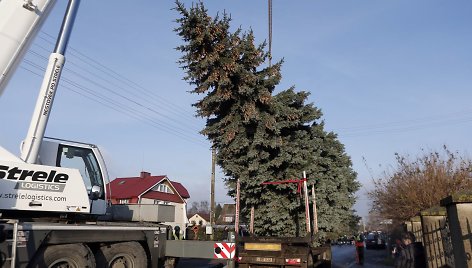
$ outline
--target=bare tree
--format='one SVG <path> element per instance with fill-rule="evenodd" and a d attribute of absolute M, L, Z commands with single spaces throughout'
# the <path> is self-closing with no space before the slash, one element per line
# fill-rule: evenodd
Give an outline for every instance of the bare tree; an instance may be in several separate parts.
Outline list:
<path fill-rule="evenodd" d="M 209 207 L 209 202 L 205 200 L 206 201 L 202 201 L 196 202 L 198 201 L 193 201 L 191 207 L 188 209 L 188 213 L 191 214 L 199 213 L 208 214 L 210 210 Z"/>
<path fill-rule="evenodd" d="M 189 215 L 190 214 L 193 214 L 198 213 L 198 206 L 199 206 L 198 202 L 194 201 L 191 206 L 188 210 Z"/>
<path fill-rule="evenodd" d="M 209 214 L 208 213 L 210 212 L 209 205 L 209 201 L 200 201 L 199 210 L 198 212 L 203 213 Z"/>
<path fill-rule="evenodd" d="M 426 152 L 422 150 L 423 155 L 412 161 L 408 156 L 403 156 L 396 154 L 397 167 L 391 172 L 385 171 L 383 178 L 373 179 L 375 188 L 367 194 L 372 201 L 372 210 L 377 212 L 383 218 L 392 219 L 397 222 L 402 222 L 414 216 L 422 210 L 439 205 L 440 200 L 455 192 L 466 189 L 470 189 L 472 185 L 471 173 L 472 167 L 472 163 L 470 159 L 465 157 L 459 156 L 458 152 L 452 152 L 444 145 L 442 153 L 436 152 Z"/>

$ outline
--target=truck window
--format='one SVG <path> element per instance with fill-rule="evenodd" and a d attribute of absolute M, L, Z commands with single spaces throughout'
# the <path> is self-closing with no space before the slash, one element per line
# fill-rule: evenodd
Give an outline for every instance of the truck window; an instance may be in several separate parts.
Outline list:
<path fill-rule="evenodd" d="M 78 169 L 82 177 L 83 177 L 85 186 L 90 195 L 90 193 L 92 186 L 99 186 L 102 190 L 102 196 L 100 196 L 100 199 L 104 199 L 103 192 L 103 180 L 99 166 L 96 158 L 92 150 L 87 148 L 83 148 L 64 145 L 60 145 L 59 148 L 58 166 L 62 167 Z"/>

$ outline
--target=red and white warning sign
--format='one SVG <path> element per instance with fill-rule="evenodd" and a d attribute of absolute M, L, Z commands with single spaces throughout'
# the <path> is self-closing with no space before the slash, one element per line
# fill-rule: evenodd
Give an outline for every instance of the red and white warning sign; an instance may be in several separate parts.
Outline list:
<path fill-rule="evenodd" d="M 235 256 L 235 247 L 236 249 L 235 243 L 215 243 L 214 246 L 214 258 L 221 259 L 233 259 Z"/>

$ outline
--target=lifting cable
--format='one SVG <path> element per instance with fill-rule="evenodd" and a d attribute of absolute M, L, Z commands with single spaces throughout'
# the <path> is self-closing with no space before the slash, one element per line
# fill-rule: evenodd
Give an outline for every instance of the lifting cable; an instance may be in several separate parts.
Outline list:
<path fill-rule="evenodd" d="M 301 179 L 295 179 L 279 181 L 274 181 L 264 182 L 260 184 L 263 185 L 274 185 L 292 183 L 297 183 L 297 193 L 301 193 L 302 187 L 303 187 L 303 183 L 307 181 L 306 177 Z"/>
<path fill-rule="evenodd" d="M 269 67 L 271 66 L 272 52 L 271 53 L 272 47 L 272 0 L 268 0 L 268 22 L 269 34 L 268 47 L 269 45 L 268 51 L 269 63 Z"/>

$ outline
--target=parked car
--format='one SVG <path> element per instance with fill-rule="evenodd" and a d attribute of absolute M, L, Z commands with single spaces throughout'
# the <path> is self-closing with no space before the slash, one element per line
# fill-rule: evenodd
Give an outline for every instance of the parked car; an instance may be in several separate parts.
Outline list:
<path fill-rule="evenodd" d="M 350 245 L 351 243 L 351 239 L 346 236 L 342 236 L 337 239 L 332 241 L 331 244 L 332 245 L 342 246 L 343 245 Z"/>
<path fill-rule="evenodd" d="M 385 249 L 386 247 L 386 236 L 384 233 L 380 233 L 372 232 L 370 233 L 368 233 L 365 239 L 365 245 L 366 249 L 374 249 L 372 248 L 381 249 Z"/>
<path fill-rule="evenodd" d="M 351 239 L 346 236 L 344 236 L 339 238 L 333 243 L 336 245 L 351 245 L 352 243 Z"/>

